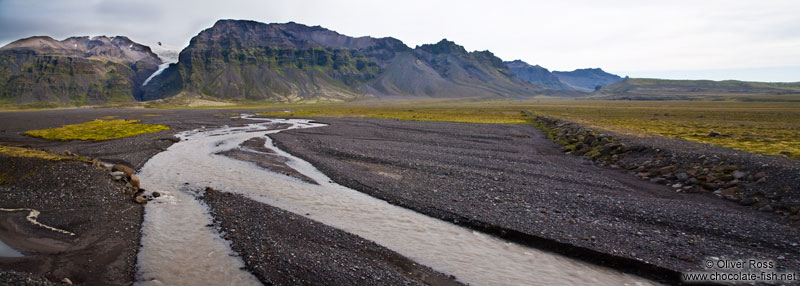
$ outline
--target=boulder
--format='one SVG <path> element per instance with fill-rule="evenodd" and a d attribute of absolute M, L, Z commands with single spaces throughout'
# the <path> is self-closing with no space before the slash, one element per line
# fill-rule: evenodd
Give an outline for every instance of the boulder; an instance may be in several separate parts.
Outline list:
<path fill-rule="evenodd" d="M 735 187 L 730 187 L 732 188 L 723 189 L 720 193 L 721 196 L 727 199 L 735 201 L 740 199 L 738 194 L 740 190 L 739 188 Z"/>
<path fill-rule="evenodd" d="M 118 181 L 122 179 L 122 178 L 127 175 L 124 172 L 120 171 L 113 171 L 115 172 L 111 172 L 111 177 L 112 175 L 114 179 Z"/>
<path fill-rule="evenodd" d="M 131 186 L 135 189 L 139 189 L 141 187 L 139 179 L 135 174 L 131 174 L 130 177 L 130 182 Z"/>
<path fill-rule="evenodd" d="M 129 177 L 135 173 L 133 169 L 129 167 L 120 164 L 116 164 L 112 166 L 112 171 L 121 171 L 125 173 Z"/>

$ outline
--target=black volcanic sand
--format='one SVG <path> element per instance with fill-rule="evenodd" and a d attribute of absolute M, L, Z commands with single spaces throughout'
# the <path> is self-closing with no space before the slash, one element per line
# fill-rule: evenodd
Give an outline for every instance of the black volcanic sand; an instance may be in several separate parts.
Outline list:
<path fill-rule="evenodd" d="M 11 246 L 28 255 L 23 258 L 0 258 L 0 284 L 25 285 L 30 278 L 35 283 L 49 279 L 58 282 L 67 277 L 75 284 L 92 285 L 129 285 L 134 281 L 136 258 L 139 244 L 143 207 L 132 202 L 132 197 L 123 195 L 121 189 L 124 185 L 113 180 L 108 173 L 84 163 L 74 162 L 55 162 L 38 159 L 0 157 L 0 175 L 13 179 L 11 183 L 0 184 L 0 208 L 32 208 L 41 211 L 39 222 L 76 233 L 75 237 L 52 232 L 30 224 L 25 219 L 28 211 L 0 212 L 0 237 Z M 248 113 L 248 110 L 156 110 L 134 109 L 82 109 L 0 112 L 0 144 L 44 149 L 59 153 L 66 151 L 112 163 L 120 163 L 138 169 L 151 157 L 174 143 L 173 133 L 203 127 L 214 128 L 224 125 L 244 125 L 253 121 L 231 118 L 231 113 Z M 117 116 L 113 119 L 137 119 L 149 124 L 167 124 L 172 130 L 126 138 L 98 142 L 88 141 L 52 141 L 21 135 L 28 130 L 58 127 L 67 124 L 74 124 L 102 118 L 108 116 Z"/>
<path fill-rule="evenodd" d="M 0 172 L 4 179 L 4 184 L 0 184 L 0 208 L 12 209 L 19 208 L 31 208 L 41 211 L 38 220 L 42 224 L 75 233 L 74 236 L 49 230 L 26 221 L 29 211 L 0 212 L 0 238 L 10 246 L 23 253 L 25 257 L 13 258 L 0 258 L 0 285 L 47 285 L 41 277 L 59 282 L 66 277 L 77 285 L 130 285 L 134 280 L 136 259 L 140 238 L 140 227 L 143 215 L 143 207 L 133 202 L 132 195 L 123 193 L 124 184 L 113 180 L 108 172 L 83 162 L 73 161 L 51 161 L 35 158 L 8 157 L 0 155 Z M 20 273 L 27 272 L 34 275 Z"/>
<path fill-rule="evenodd" d="M 174 139 L 173 135 L 181 131 L 205 127 L 214 128 L 225 125 L 240 126 L 254 121 L 237 118 L 232 118 L 231 114 L 250 113 L 257 112 L 252 110 L 186 110 L 132 109 L 102 109 L 81 108 L 73 109 L 42 111 L 22 111 L 0 112 L 0 144 L 38 148 L 49 150 L 57 153 L 67 151 L 84 156 L 100 159 L 105 162 L 127 165 L 138 171 L 149 158 L 167 148 L 172 144 Z M 143 123 L 154 124 L 163 124 L 169 126 L 170 130 L 124 138 L 97 142 L 76 140 L 70 141 L 53 141 L 21 135 L 25 131 L 38 129 L 53 128 L 68 124 L 76 124 L 102 118 L 107 116 L 116 116 L 117 119 L 142 120 Z"/>
<path fill-rule="evenodd" d="M 241 195 L 217 191 L 207 188 L 202 199 L 210 208 L 210 212 L 224 237 L 232 242 L 231 246 L 243 259 L 247 269 L 266 285 L 462 285 L 458 282 L 370 241 L 309 219 L 247 198 Z"/>
<path fill-rule="evenodd" d="M 253 163 L 262 168 L 270 170 L 273 172 L 296 178 L 311 184 L 318 184 L 314 180 L 306 176 L 287 165 L 288 159 L 277 154 L 264 146 L 266 139 L 265 137 L 256 137 L 243 142 L 239 147 L 226 151 L 215 153 L 234 159 Z"/>
<path fill-rule="evenodd" d="M 328 127 L 292 130 L 270 135 L 280 148 L 308 161 L 339 183 L 403 207 L 522 243 L 672 283 L 679 282 L 678 272 L 703 269 L 706 256 L 740 259 L 758 258 L 774 260 L 780 269 L 800 270 L 798 229 L 775 217 L 707 194 L 678 193 L 664 186 L 642 180 L 621 170 L 603 168 L 579 157 L 565 154 L 539 130 L 530 125 L 473 124 L 365 119 L 317 119 Z"/>

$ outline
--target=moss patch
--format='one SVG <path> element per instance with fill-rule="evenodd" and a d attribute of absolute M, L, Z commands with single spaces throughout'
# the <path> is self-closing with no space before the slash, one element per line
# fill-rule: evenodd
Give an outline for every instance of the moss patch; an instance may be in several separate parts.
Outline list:
<path fill-rule="evenodd" d="M 28 131 L 23 134 L 34 137 L 38 137 L 50 140 L 92 140 L 97 141 L 121 138 L 130 137 L 142 134 L 157 132 L 170 129 L 164 125 L 140 124 L 140 120 L 121 120 L 95 120 L 83 123 L 63 126 L 58 128 L 35 130 Z"/>
<path fill-rule="evenodd" d="M 66 160 L 73 160 L 80 159 L 80 157 L 65 156 L 45 151 L 33 149 L 19 147 L 7 146 L 0 145 L 0 154 L 6 156 L 15 157 L 37 158 L 55 161 Z M 0 174 L 0 181 L 4 181 L 5 174 Z"/>
<path fill-rule="evenodd" d="M 323 107 L 315 107 L 303 108 L 291 111 L 272 111 L 260 113 L 259 115 L 266 116 L 291 117 L 364 117 L 421 121 L 440 121 L 453 122 L 476 123 L 518 124 L 527 122 L 525 116 L 518 111 L 502 109 L 475 107 L 434 107 L 430 106 L 416 107 L 398 107 L 394 106 L 390 107 L 364 107 L 327 106 Z"/>

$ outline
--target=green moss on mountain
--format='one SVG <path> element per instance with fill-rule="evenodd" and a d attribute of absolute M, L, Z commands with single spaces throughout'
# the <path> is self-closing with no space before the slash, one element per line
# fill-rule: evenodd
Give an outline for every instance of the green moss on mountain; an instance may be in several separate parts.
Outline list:
<path fill-rule="evenodd" d="M 127 65 L 110 62 L 65 56 L 37 55 L 30 53 L 2 52 L 0 56 L 0 103 L 7 104 L 33 104 L 39 102 L 48 102 L 60 105 L 69 105 L 78 106 L 90 104 L 98 104 L 110 102 L 127 102 L 133 100 L 133 82 L 130 78 L 135 74 Z"/>
<path fill-rule="evenodd" d="M 192 48 L 181 53 L 181 63 L 178 67 L 183 87 L 187 90 L 218 98 L 240 100 L 260 100 L 293 101 L 309 98 L 331 97 L 344 99 L 358 96 L 357 86 L 376 77 L 380 71 L 378 65 L 355 50 L 322 48 L 317 47 L 306 49 L 271 47 L 251 47 L 245 48 L 233 46 L 225 49 L 213 49 L 209 50 Z"/>

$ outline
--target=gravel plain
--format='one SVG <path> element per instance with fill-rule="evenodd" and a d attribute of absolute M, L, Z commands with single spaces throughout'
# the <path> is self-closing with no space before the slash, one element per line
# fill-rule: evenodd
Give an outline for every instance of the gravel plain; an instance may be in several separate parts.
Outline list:
<path fill-rule="evenodd" d="M 202 199 L 211 209 L 211 214 L 224 237 L 232 242 L 232 247 L 244 260 L 248 270 L 266 285 L 462 285 L 454 280 L 370 241 L 301 216 L 251 200 L 241 195 L 205 189 Z"/>
<path fill-rule="evenodd" d="M 785 219 L 718 198 L 708 193 L 679 193 L 665 186 L 640 179 L 624 170 L 601 167 L 586 159 L 564 153 L 539 130 L 529 125 L 504 125 L 364 119 L 340 119 L 318 118 L 329 127 L 289 131 L 270 135 L 280 148 L 310 162 L 337 182 L 400 206 L 511 240 L 671 283 L 679 283 L 681 272 L 703 270 L 706 258 L 746 259 L 753 258 L 774 260 L 779 269 L 798 271 L 800 267 L 798 240 L 799 230 Z"/>

